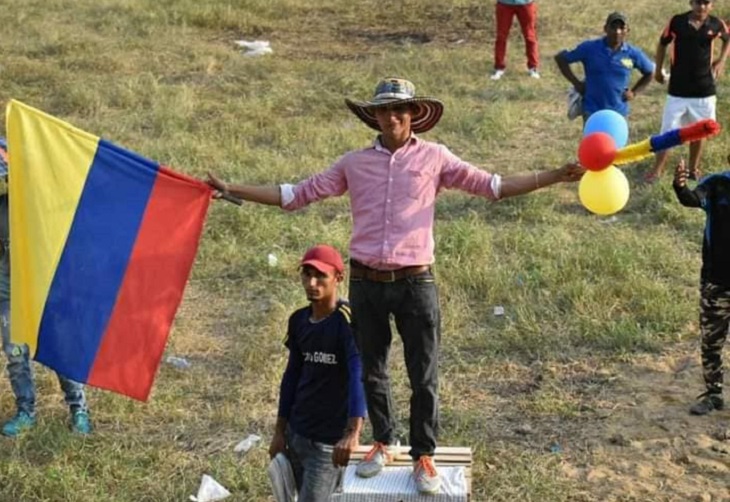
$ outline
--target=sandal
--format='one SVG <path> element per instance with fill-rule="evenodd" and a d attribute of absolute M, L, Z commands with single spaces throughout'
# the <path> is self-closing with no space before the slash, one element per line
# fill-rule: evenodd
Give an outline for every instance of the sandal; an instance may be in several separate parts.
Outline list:
<path fill-rule="evenodd" d="M 652 184 L 658 181 L 660 177 L 658 173 L 651 171 L 644 175 L 644 182 L 648 184 Z"/>
<path fill-rule="evenodd" d="M 701 174 L 699 170 L 690 170 L 688 173 L 687 178 L 691 180 L 698 180 L 701 176 Z"/>

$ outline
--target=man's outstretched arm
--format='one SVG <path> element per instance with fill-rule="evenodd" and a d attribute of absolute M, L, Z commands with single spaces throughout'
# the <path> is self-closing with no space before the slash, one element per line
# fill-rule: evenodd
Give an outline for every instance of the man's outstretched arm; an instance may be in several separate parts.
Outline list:
<path fill-rule="evenodd" d="M 223 195 L 230 195 L 237 198 L 252 202 L 268 205 L 281 206 L 281 193 L 279 185 L 271 186 L 265 186 L 243 185 L 230 184 L 225 182 L 211 173 L 208 173 L 208 184 L 219 193 L 215 195 L 219 198 Z"/>
<path fill-rule="evenodd" d="M 569 163 L 559 168 L 551 170 L 522 174 L 511 175 L 502 177 L 501 184 L 500 199 L 521 195 L 561 182 L 574 182 L 579 180 L 583 175 L 585 170 L 582 166 L 573 163 Z"/>

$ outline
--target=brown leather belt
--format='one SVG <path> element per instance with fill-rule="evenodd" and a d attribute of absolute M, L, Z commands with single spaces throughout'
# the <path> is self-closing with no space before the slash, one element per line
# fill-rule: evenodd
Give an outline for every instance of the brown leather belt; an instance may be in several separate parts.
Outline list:
<path fill-rule="evenodd" d="M 387 271 L 378 270 L 370 268 L 358 262 L 351 260 L 350 277 L 354 279 L 364 279 L 375 282 L 393 282 L 401 280 L 405 278 L 424 273 L 430 270 L 430 266 L 426 265 L 412 266 L 400 268 L 395 270 Z"/>

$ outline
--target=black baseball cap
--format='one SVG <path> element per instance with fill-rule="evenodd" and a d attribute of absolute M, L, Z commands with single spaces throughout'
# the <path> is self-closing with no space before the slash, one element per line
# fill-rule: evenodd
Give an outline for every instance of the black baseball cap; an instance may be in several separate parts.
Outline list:
<path fill-rule="evenodd" d="M 628 19 L 625 14 L 616 11 L 609 14 L 606 20 L 605 26 L 611 25 L 612 23 L 619 22 L 623 23 L 624 25 L 628 25 Z"/>

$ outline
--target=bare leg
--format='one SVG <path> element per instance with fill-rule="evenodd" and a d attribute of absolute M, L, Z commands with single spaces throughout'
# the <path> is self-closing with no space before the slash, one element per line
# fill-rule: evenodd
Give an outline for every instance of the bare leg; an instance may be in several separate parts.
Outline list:
<path fill-rule="evenodd" d="M 652 170 L 646 174 L 645 179 L 647 182 L 651 182 L 659 178 L 662 174 L 664 170 L 667 159 L 668 153 L 666 149 L 655 154 L 655 161 L 654 166 Z"/>
<path fill-rule="evenodd" d="M 690 142 L 689 149 L 689 169 L 690 177 L 695 179 L 699 178 L 701 172 L 700 169 L 700 164 L 701 154 L 703 149 L 704 141 L 699 139 L 698 141 Z"/>

